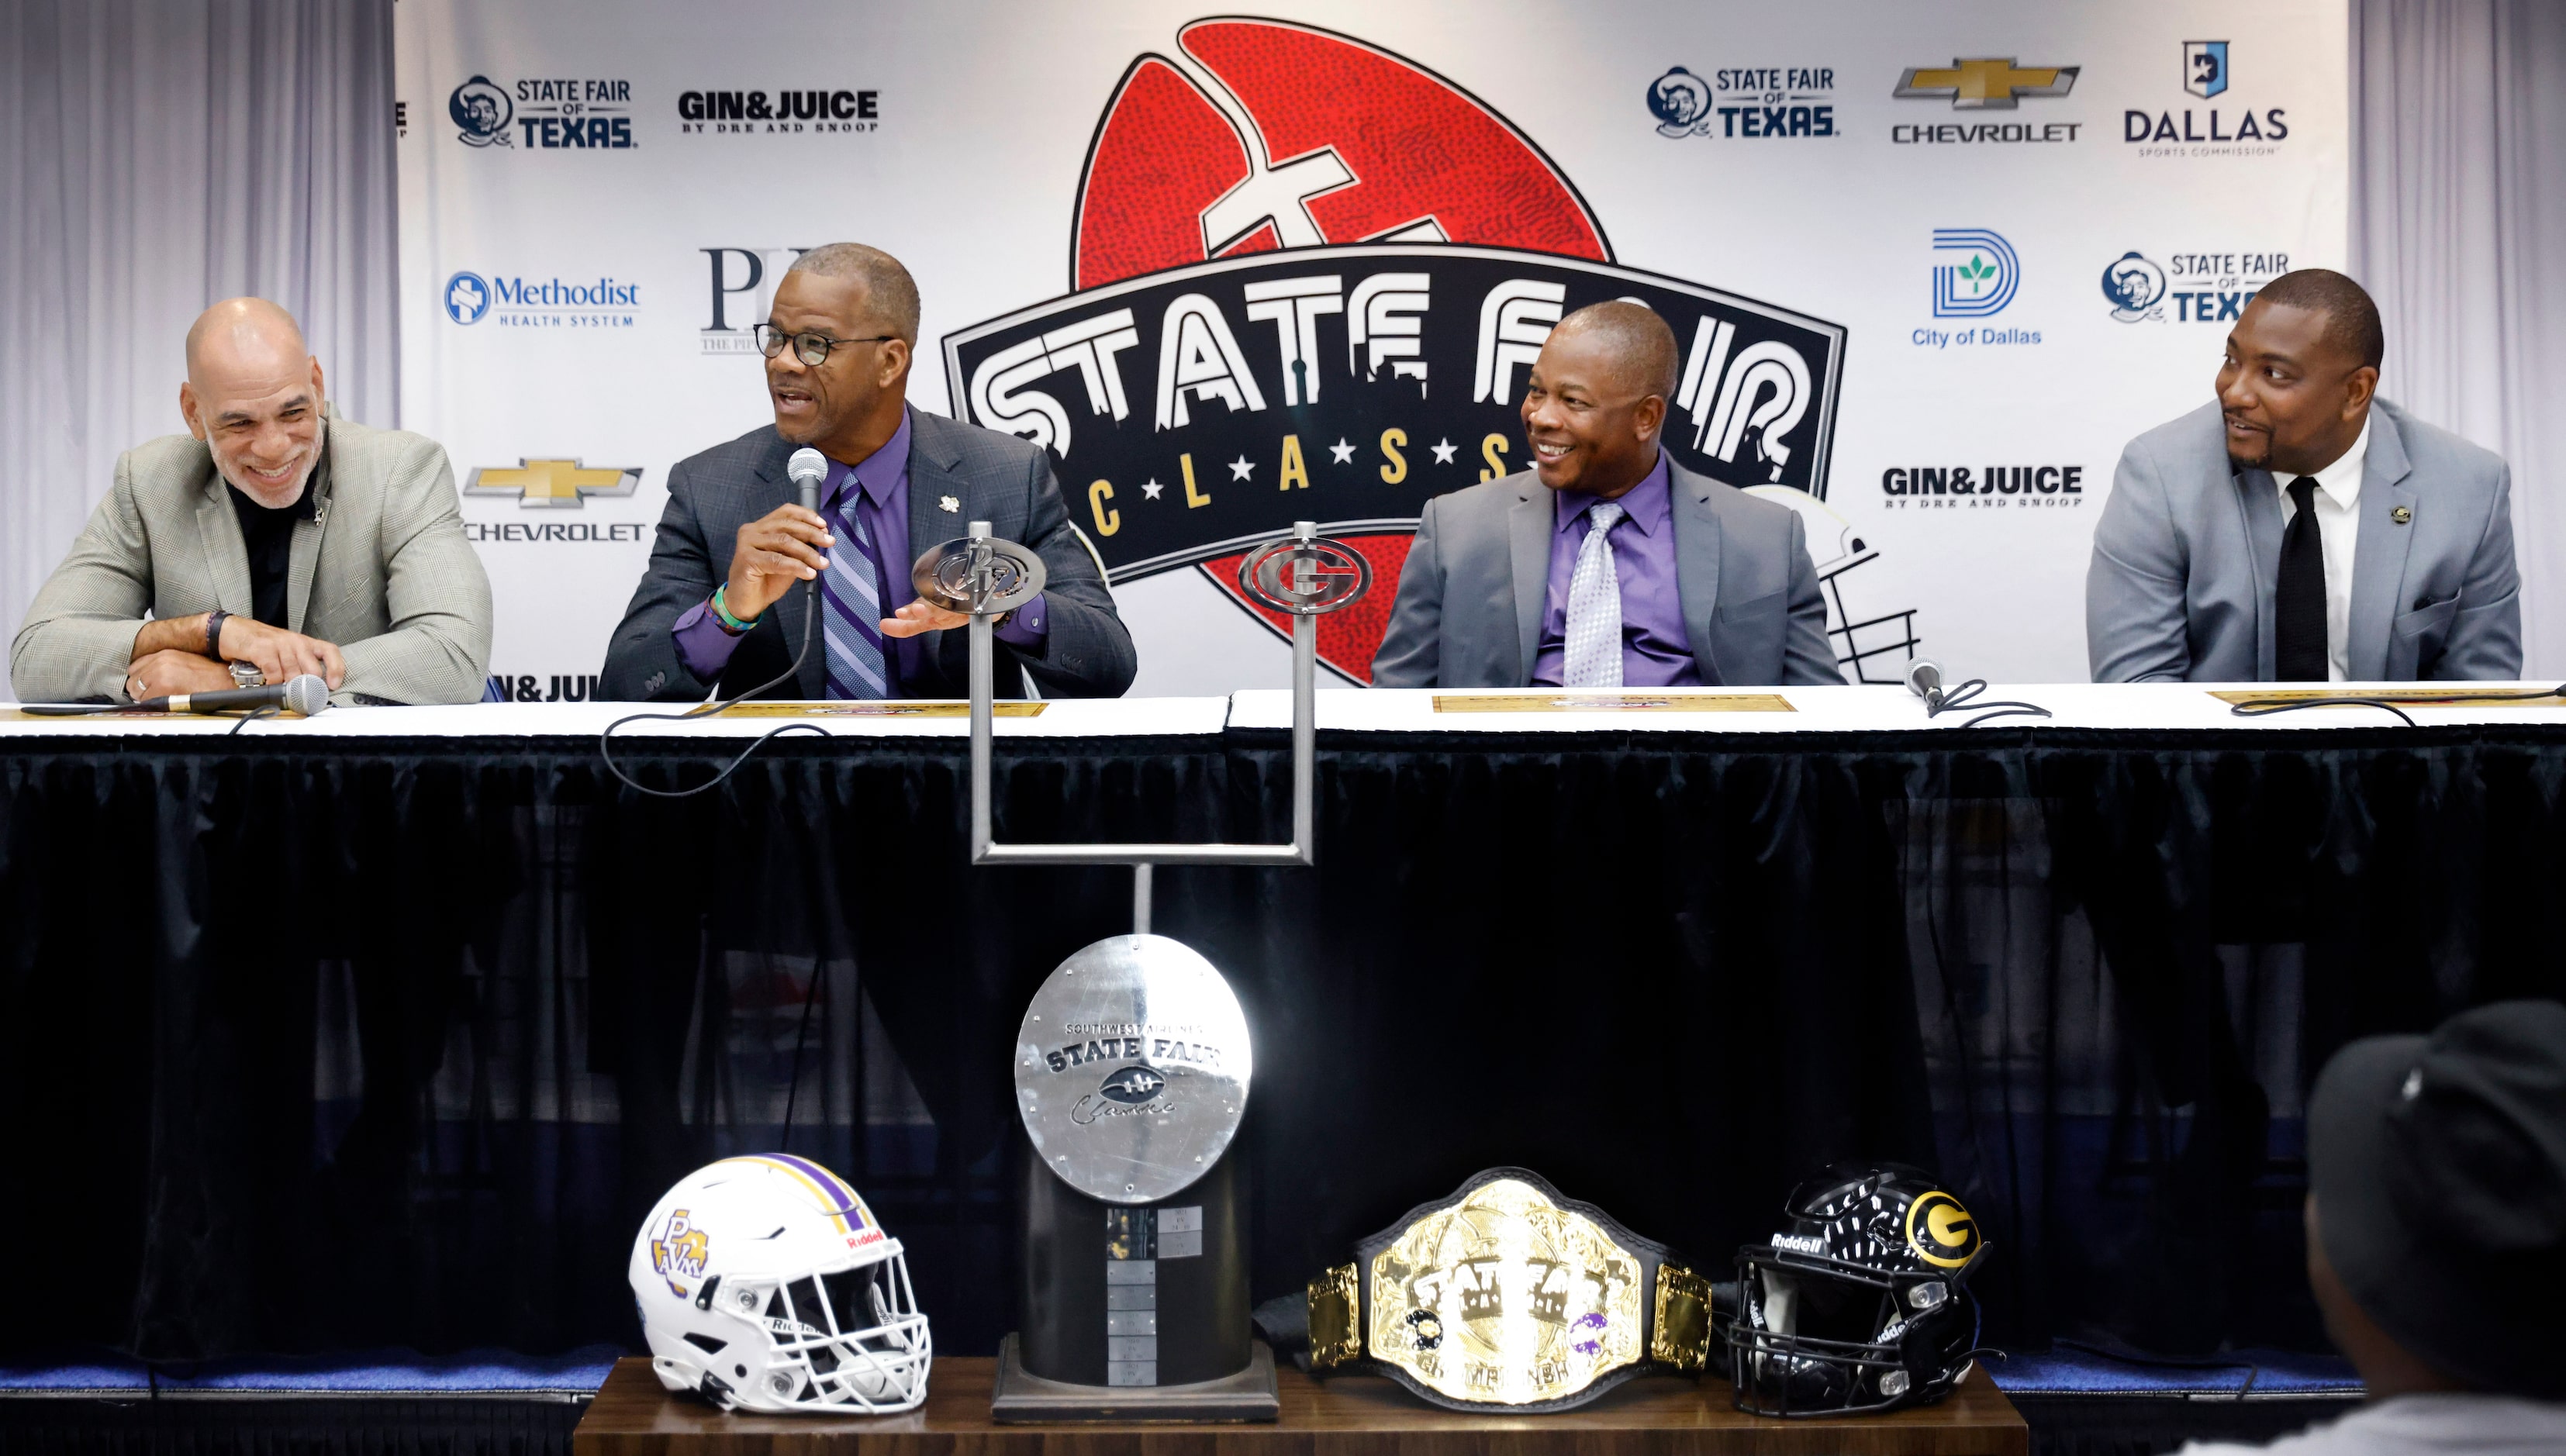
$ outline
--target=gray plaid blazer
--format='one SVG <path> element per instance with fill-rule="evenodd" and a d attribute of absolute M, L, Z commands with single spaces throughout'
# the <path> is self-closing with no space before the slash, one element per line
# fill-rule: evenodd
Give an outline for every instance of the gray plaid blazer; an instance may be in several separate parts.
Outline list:
<path fill-rule="evenodd" d="M 370 699 L 405 704 L 468 703 L 482 698 L 494 615 L 485 569 L 463 533 L 452 471 L 442 448 L 422 435 L 353 424 L 331 412 L 327 424 L 326 466 L 314 474 L 316 516 L 293 529 L 288 584 L 289 629 L 339 645 L 347 668 L 336 702 Z M 145 613 L 165 619 L 221 608 L 244 616 L 252 612 L 252 586 L 244 536 L 206 444 L 185 434 L 154 439 L 120 456 L 113 485 L 63 562 L 38 594 L 11 647 L 11 681 L 20 701 L 124 700 L 127 669 Z"/>
<path fill-rule="evenodd" d="M 997 640 L 995 678 L 999 696 L 1013 696 L 1019 666 L 1051 697 L 1112 697 L 1124 693 L 1137 673 L 1137 655 L 1094 559 L 1071 525 L 1045 450 L 1023 440 L 910 407 L 909 542 L 903 563 L 985 519 L 996 535 L 1035 549 L 1047 566 L 1048 638 L 1041 656 Z M 649 566 L 610 643 L 598 696 L 608 700 L 701 701 L 715 685 L 696 678 L 678 659 L 671 634 L 674 621 L 726 578 L 739 527 L 799 498 L 785 470 L 793 449 L 769 424 L 677 463 Z M 792 589 L 740 640 L 717 685 L 725 696 L 757 686 L 786 671 L 804 631 L 804 592 Z M 901 684 L 915 697 L 967 697 L 967 632 L 955 630 L 936 634 L 933 681 Z M 813 701 L 827 696 L 826 644 L 817 632 L 796 680 L 769 695 Z M 941 511 L 938 497 L 957 496 L 959 512 Z"/>

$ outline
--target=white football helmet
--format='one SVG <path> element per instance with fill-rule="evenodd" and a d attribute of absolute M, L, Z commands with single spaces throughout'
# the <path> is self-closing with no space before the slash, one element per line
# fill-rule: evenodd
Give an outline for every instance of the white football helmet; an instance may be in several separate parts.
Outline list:
<path fill-rule="evenodd" d="M 669 1390 L 699 1392 L 717 1406 L 766 1412 L 887 1413 L 914 1408 L 925 1398 L 931 1355 L 928 1322 L 917 1309 L 900 1244 L 887 1235 L 850 1184 L 815 1162 L 785 1153 L 724 1158 L 684 1178 L 657 1203 L 635 1241 L 629 1273 L 656 1375 Z"/>

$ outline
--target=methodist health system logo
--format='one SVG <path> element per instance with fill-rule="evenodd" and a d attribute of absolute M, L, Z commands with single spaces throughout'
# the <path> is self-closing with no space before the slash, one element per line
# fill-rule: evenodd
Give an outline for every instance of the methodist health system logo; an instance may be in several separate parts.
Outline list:
<path fill-rule="evenodd" d="M 1365 553 L 1377 581 L 1396 583 L 1426 499 L 1522 469 L 1521 380 L 1552 325 L 1569 311 L 1610 298 L 1638 298 L 1669 320 L 1684 354 L 1666 444 L 1684 465 L 1799 511 L 1828 587 L 1838 657 L 1894 681 L 1912 612 L 1848 613 L 1840 574 L 1876 556 L 1823 502 L 1847 331 L 1778 305 L 1616 265 L 1602 225 L 1559 167 L 1500 114 L 1424 66 L 1353 37 L 1289 22 L 1225 17 L 1180 26 L 1172 53 L 1138 56 L 1118 83 L 1091 143 L 1071 222 L 1068 294 L 947 335 L 940 343 L 957 415 L 1035 441 L 1051 451 L 1075 518 L 1117 583 L 1196 569 L 1279 633 L 1286 621 L 1241 597 L 1234 573 L 1247 549 L 1304 518 Z M 1322 660 L 1345 677 L 1366 682 L 1396 593 L 1318 619 Z M 715 289 L 749 288 L 745 266 Z"/>
<path fill-rule="evenodd" d="M 497 326 L 522 328 L 632 329 L 640 306 L 638 284 L 622 283 L 608 276 L 573 283 L 557 278 L 542 280 L 460 271 L 449 276 L 441 296 L 441 305 L 453 324 L 469 327 L 494 316 Z"/>
<path fill-rule="evenodd" d="M 2002 312 L 2014 297 L 2020 278 L 2020 264 L 2012 247 L 2001 235 L 1985 229 L 1935 228 L 1932 245 L 1937 259 L 1931 270 L 1932 315 L 1937 318 L 1986 318 Z"/>

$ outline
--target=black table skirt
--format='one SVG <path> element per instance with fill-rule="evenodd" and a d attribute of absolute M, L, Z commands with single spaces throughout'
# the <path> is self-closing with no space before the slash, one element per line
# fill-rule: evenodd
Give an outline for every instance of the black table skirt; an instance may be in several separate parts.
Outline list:
<path fill-rule="evenodd" d="M 1712 1268 L 1770 1230 L 1790 1186 L 1832 1158 L 1900 1158 L 1939 1170 L 1997 1246 L 1981 1288 L 1991 1341 L 2076 1334 L 2163 1352 L 2319 1340 L 2299 1276 L 2300 1098 L 2334 1047 L 2503 996 L 2566 994 L 2566 733 L 2513 727 L 2250 733 L 1323 735 L 1316 869 L 1160 869 L 1156 926 L 1209 954 L 1247 1004 L 1259 1059 L 1245 1134 L 1257 1298 L 1290 1290 L 1404 1209 L 1491 1163 L 1521 1163 Z M 669 804 L 616 787 L 584 739 L 199 740 L 15 739 L 0 761 L 0 906 L 14 927 L 0 974 L 0 1105 L 17 1111 L 0 1197 L 21 1233 L 14 1288 L 46 1319 L 0 1328 L 0 1353 L 84 1338 L 173 1359 L 244 1350 L 637 1342 L 625 1271 L 635 1229 L 669 1181 L 714 1156 L 789 1144 L 846 1172 L 903 1243 L 942 1349 L 988 1353 L 1011 1321 L 1015 1132 L 1007 1075 L 1010 1041 L 1032 988 L 1079 945 L 1130 928 L 1127 870 L 965 867 L 963 745 L 953 740 L 776 741 L 716 792 Z M 1018 743 L 999 755 L 1004 840 L 1279 838 L 1287 824 L 1282 734 Z M 628 751 L 647 780 L 700 780 L 733 744 L 652 740 Z"/>

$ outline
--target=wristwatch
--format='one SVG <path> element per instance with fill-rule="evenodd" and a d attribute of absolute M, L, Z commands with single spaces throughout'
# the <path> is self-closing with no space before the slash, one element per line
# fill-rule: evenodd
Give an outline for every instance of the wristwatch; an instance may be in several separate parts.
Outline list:
<path fill-rule="evenodd" d="M 230 660 L 225 664 L 236 686 L 240 688 L 262 687 L 266 682 L 262 669 L 254 663 L 243 660 Z"/>

